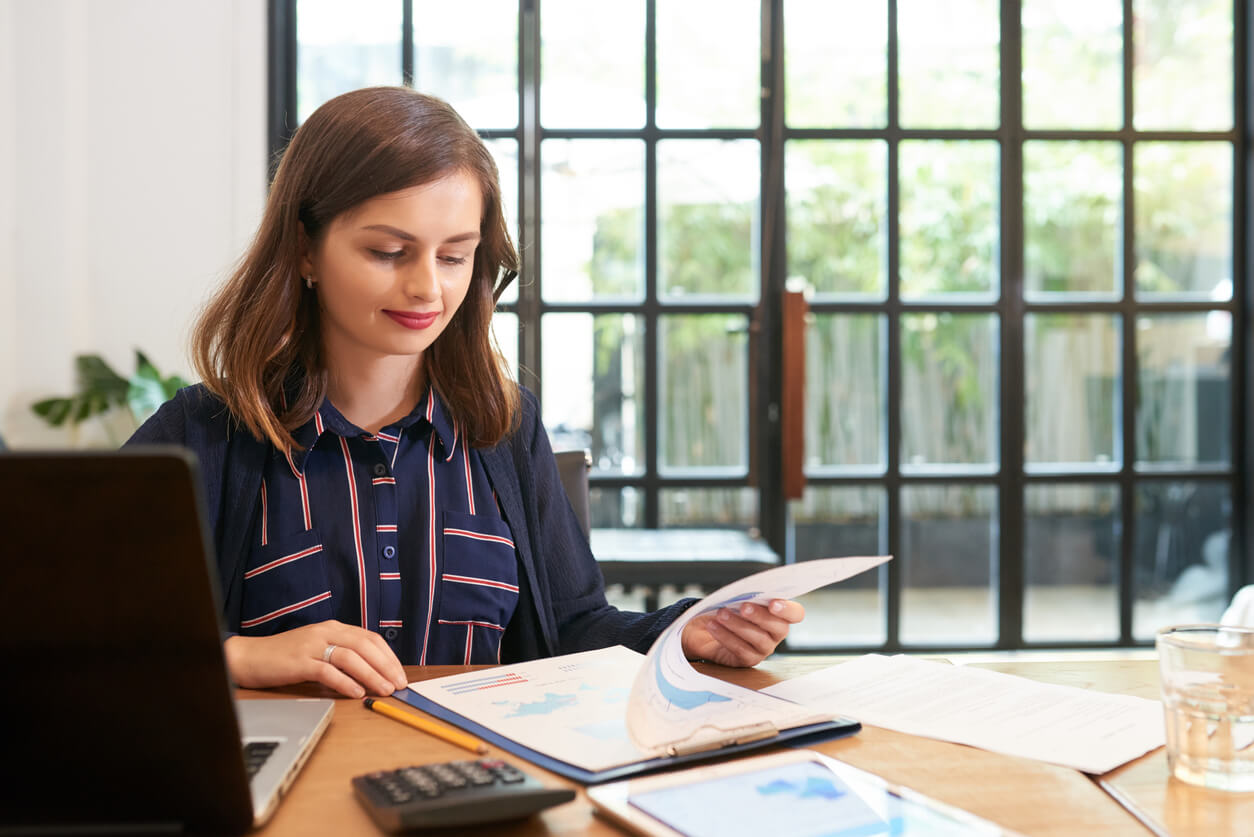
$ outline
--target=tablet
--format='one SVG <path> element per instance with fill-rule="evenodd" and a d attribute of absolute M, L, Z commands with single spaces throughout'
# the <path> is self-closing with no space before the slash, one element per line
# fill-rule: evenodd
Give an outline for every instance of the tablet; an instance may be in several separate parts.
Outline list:
<path fill-rule="evenodd" d="M 774 834 L 802 837 L 858 837 L 862 835 L 900 835 L 904 837 L 987 837 L 1015 834 L 997 825 L 884 780 L 852 766 L 806 749 L 784 752 L 587 788 L 587 794 L 600 815 L 631 831 L 650 837 L 755 837 Z"/>

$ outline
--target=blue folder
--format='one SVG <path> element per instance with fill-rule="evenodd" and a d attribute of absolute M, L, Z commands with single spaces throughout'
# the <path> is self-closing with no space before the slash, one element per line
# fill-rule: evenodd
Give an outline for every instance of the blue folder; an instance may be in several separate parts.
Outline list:
<path fill-rule="evenodd" d="M 396 691 L 393 696 L 423 711 L 474 734 L 481 739 L 548 770 L 583 784 L 598 784 L 671 768 L 719 758 L 785 743 L 791 746 L 803 746 L 854 734 L 862 727 L 858 721 L 844 718 L 781 730 L 769 737 L 672 756 L 659 757 L 596 771 L 587 770 L 536 751 L 468 719 L 456 712 L 408 689 Z"/>

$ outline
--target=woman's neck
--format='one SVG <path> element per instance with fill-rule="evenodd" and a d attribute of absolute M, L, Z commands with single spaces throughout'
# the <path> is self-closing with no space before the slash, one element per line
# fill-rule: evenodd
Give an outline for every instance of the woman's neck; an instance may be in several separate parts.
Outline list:
<path fill-rule="evenodd" d="M 412 356 L 387 356 L 364 360 L 358 357 L 351 363 L 330 363 L 328 367 L 328 387 L 327 396 L 343 416 L 355 425 L 372 434 L 408 415 L 425 393 L 427 383 L 422 364 L 422 355 Z"/>

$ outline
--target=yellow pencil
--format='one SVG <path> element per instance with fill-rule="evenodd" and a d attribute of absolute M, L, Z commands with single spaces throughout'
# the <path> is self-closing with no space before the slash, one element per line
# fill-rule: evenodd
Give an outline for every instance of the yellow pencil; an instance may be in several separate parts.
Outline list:
<path fill-rule="evenodd" d="M 484 754 L 489 750 L 484 743 L 469 735 L 447 727 L 442 726 L 414 713 L 386 704 L 377 702 L 374 698 L 365 698 L 362 703 L 367 708 L 475 753 Z"/>

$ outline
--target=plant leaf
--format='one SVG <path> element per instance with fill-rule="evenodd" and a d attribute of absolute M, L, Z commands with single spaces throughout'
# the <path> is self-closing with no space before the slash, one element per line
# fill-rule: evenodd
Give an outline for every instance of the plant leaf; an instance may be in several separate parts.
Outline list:
<path fill-rule="evenodd" d="M 76 356 L 76 369 L 80 395 L 97 394 L 103 397 L 108 404 L 124 405 L 129 382 L 112 369 L 98 354 Z"/>
<path fill-rule="evenodd" d="M 65 423 L 73 406 L 73 402 L 69 398 L 55 397 L 42 400 L 32 405 L 32 410 L 52 426 L 59 427 Z"/>
<path fill-rule="evenodd" d="M 167 399 L 161 378 L 151 366 L 152 374 L 147 374 L 145 370 L 137 370 L 130 380 L 126 396 L 126 402 L 137 422 L 142 423 L 158 409 Z"/>

